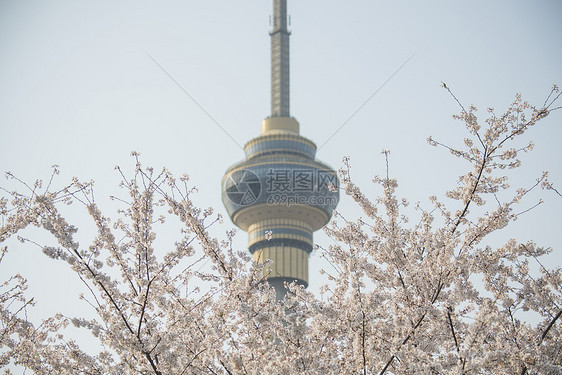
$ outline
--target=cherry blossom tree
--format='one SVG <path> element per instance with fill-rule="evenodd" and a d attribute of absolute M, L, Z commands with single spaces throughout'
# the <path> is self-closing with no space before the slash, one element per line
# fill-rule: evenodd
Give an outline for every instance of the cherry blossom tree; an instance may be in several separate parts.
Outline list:
<path fill-rule="evenodd" d="M 545 173 L 527 187 L 511 189 L 507 175 L 520 166 L 520 154 L 532 151 L 533 143 L 520 144 L 519 137 L 552 112 L 559 95 L 556 85 L 543 105 L 536 108 L 518 97 L 501 116 L 491 109 L 485 122 L 477 119 L 475 107 L 462 108 L 456 117 L 468 130 L 463 147 L 455 148 L 429 137 L 429 144 L 449 150 L 453 156 L 464 160 L 468 167 L 444 198 L 430 197 L 427 208 L 420 204 L 412 210 L 407 200 L 396 196 L 397 181 L 388 174 L 373 179 L 383 193 L 371 200 L 351 180 L 349 159 L 340 171 L 341 189 L 362 208 L 363 216 L 353 221 L 337 211 L 326 231 L 336 244 L 315 249 L 328 260 L 327 281 L 318 295 L 291 284 L 286 298 L 278 302 L 263 276 L 267 265 L 252 263 L 245 249 L 234 249 L 232 230 L 221 240 L 212 237 L 208 228 L 221 220 L 220 215 L 194 206 L 188 177 L 176 179 L 166 170 L 158 172 L 143 166 L 135 153 L 136 167 L 131 176 L 117 167 L 127 198 L 114 197 L 118 211 L 113 220 L 102 213 L 94 198 L 93 183 L 76 181 L 56 189 L 57 166 L 48 184 L 38 181 L 30 185 L 8 173 L 8 178 L 22 187 L 19 191 L 3 190 L 4 196 L 0 201 L 2 257 L 9 251 L 5 241 L 16 237 L 29 246 L 38 246 L 46 256 L 66 264 L 85 284 L 90 293 L 81 297 L 95 313 L 93 318 L 55 315 L 33 325 L 25 315 L 35 302 L 26 293 L 26 280 L 18 274 L 5 276 L 0 291 L 0 367 L 18 366 L 36 374 L 483 374 L 558 374 L 562 372 L 562 270 L 545 267 L 540 260 L 552 250 L 534 243 L 507 239 L 498 247 L 488 238 L 517 219 L 519 206 L 533 190 L 542 188 L 556 197 L 561 196 Z M 65 215 L 66 204 L 81 204 L 95 223 L 96 235 L 85 247 L 75 239 L 77 229 Z M 181 233 L 172 250 L 158 249 L 156 227 L 174 221 L 181 223 Z M 84 329 L 100 342 L 100 352 L 92 355 L 64 334 L 70 325 Z M 26 233 L 35 226 L 55 238 L 57 246 L 42 244 Z M 388 166 L 389 152 L 383 152 Z"/>

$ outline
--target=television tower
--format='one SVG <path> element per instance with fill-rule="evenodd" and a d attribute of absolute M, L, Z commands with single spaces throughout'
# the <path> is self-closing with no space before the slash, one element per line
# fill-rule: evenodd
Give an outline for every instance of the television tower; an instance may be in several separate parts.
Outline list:
<path fill-rule="evenodd" d="M 289 45 L 290 34 L 287 23 L 287 0 L 273 0 L 273 15 L 271 36 L 271 115 L 262 122 L 260 135 L 247 143 L 244 148 L 246 159 L 229 168 L 222 179 L 222 200 L 233 223 L 249 234 L 249 249 L 255 261 L 260 262 L 270 259 L 272 263 L 264 271 L 268 282 L 276 289 L 277 299 L 282 299 L 286 293 L 285 283 L 295 282 L 308 287 L 308 259 L 313 247 L 313 233 L 328 223 L 339 199 L 337 174 L 333 169 L 315 159 L 316 145 L 311 141 L 299 135 L 300 125 L 290 114 Z"/>

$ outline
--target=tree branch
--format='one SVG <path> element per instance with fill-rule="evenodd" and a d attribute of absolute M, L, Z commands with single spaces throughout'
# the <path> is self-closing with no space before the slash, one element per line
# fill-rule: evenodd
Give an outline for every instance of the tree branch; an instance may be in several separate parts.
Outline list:
<path fill-rule="evenodd" d="M 542 343 L 550 330 L 558 319 L 559 319 L 562 314 L 562 310 L 560 310 L 557 315 L 553 318 L 543 333 L 539 342 L 539 345 L 542 344 Z"/>

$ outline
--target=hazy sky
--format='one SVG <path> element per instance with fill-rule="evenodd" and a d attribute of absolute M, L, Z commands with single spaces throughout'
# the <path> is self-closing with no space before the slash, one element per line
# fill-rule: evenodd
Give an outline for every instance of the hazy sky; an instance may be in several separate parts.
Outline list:
<path fill-rule="evenodd" d="M 99 201 L 117 190 L 118 177 L 112 168 L 117 164 L 130 171 L 135 165 L 129 154 L 133 149 L 141 153 L 143 162 L 156 168 L 166 166 L 177 175 L 187 172 L 200 190 L 195 200 L 202 206 L 213 206 L 224 213 L 220 197 L 220 180 L 226 168 L 244 157 L 243 151 L 161 71 L 150 55 L 241 145 L 259 134 L 261 120 L 269 114 L 269 17 L 272 5 L 270 0 L 144 1 L 28 1 L 0 0 L 0 171 L 10 171 L 24 179 L 47 178 L 52 164 L 61 165 L 60 184 L 75 176 L 95 180 Z M 413 58 L 316 154 L 319 159 L 339 169 L 343 155 L 351 156 L 353 178 L 365 190 L 376 194 L 369 180 L 385 171 L 381 149 L 391 149 L 391 174 L 399 179 L 399 195 L 423 203 L 431 193 L 441 197 L 464 171 L 454 170 L 460 165 L 447 152 L 427 146 L 426 138 L 431 135 L 451 145 L 460 144 L 465 134 L 463 126 L 450 117 L 460 109 L 439 83 L 446 82 L 465 105 L 475 104 L 483 117 L 490 106 L 501 112 L 517 93 L 540 106 L 554 83 L 562 84 L 562 3 L 558 1 L 391 1 L 357 0 L 348 1 L 288 0 L 291 17 L 291 113 L 301 123 L 301 133 L 321 145 L 413 54 Z M 562 188 L 562 153 L 560 149 L 562 111 L 558 111 L 529 132 L 537 149 L 525 159 L 516 181 L 528 187 L 544 169 L 551 171 L 551 180 Z M 558 248 L 552 264 L 562 265 L 560 229 L 561 198 L 544 191 L 545 204 L 520 219 L 511 234 Z M 64 288 L 66 275 L 51 272 L 53 266 L 37 249 L 19 249 L 0 270 L 2 276 L 24 266 L 23 274 L 41 283 L 34 291 Z M 343 197 L 337 210 L 353 218 L 360 213 Z M 317 286 L 318 255 L 311 256 L 311 287 Z M 237 242 L 243 248 L 248 238 L 240 232 Z M 216 233 L 222 233 L 232 225 L 228 220 Z M 315 235 L 316 242 L 329 243 L 323 235 Z M 537 202 L 534 197 L 523 209 Z"/>

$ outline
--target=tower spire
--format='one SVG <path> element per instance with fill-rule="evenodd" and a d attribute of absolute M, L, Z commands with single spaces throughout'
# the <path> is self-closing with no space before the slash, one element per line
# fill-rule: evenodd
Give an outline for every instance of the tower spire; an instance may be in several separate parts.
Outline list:
<path fill-rule="evenodd" d="M 273 28 L 270 33 L 271 39 L 271 117 L 290 117 L 290 84 L 289 53 L 289 39 L 290 33 L 287 27 L 287 0 L 273 0 Z"/>

